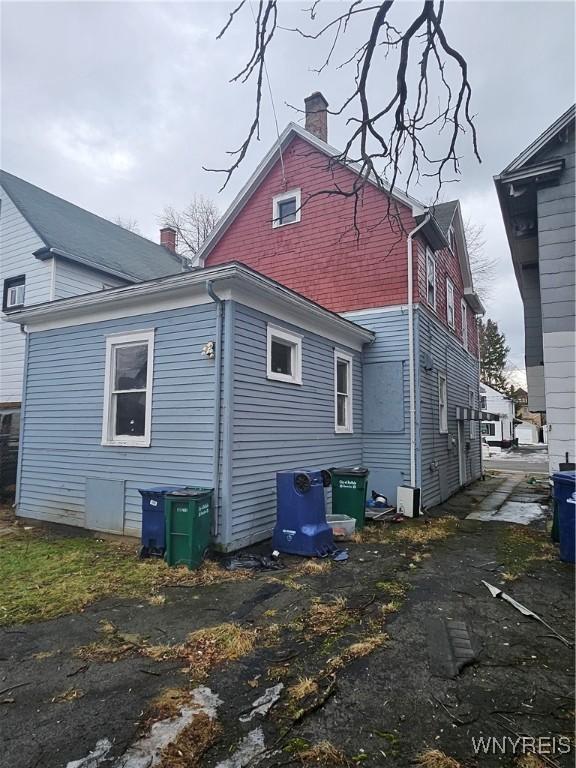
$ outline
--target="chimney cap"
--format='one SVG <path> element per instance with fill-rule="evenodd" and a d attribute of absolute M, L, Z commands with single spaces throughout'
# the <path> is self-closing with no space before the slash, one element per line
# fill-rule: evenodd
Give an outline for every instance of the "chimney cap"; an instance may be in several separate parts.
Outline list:
<path fill-rule="evenodd" d="M 319 91 L 315 91 L 304 99 L 305 104 L 311 101 L 321 100 L 327 108 L 329 104 L 323 94 Z"/>

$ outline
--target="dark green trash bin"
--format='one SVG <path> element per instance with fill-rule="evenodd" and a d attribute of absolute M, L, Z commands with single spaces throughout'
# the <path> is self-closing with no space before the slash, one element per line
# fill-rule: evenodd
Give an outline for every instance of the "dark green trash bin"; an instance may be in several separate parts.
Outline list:
<path fill-rule="evenodd" d="M 202 563 L 211 541 L 212 505 L 213 490 L 204 488 L 188 488 L 170 493 L 165 497 L 166 543 L 165 559 L 169 566 L 187 565 L 191 569 L 197 568 Z"/>
<path fill-rule="evenodd" d="M 332 515 L 347 515 L 356 519 L 356 530 L 360 530 L 364 527 L 366 498 L 369 470 L 362 467 L 338 467 L 330 470 L 332 474 Z"/>

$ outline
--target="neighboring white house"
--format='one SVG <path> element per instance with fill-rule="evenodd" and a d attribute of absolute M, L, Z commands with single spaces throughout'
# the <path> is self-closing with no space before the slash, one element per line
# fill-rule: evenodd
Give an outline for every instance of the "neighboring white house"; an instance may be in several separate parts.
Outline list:
<path fill-rule="evenodd" d="M 182 270 L 182 260 L 168 247 L 157 244 L 55 196 L 5 171 L 0 171 L 0 274 L 2 313 L 6 315 L 34 304 L 62 299 L 177 273 Z M 15 479 L 26 335 L 19 327 L 0 318 L 0 490 L 13 485 Z M 162 230 L 161 241 L 174 245 L 173 230 Z"/>
<path fill-rule="evenodd" d="M 548 426 L 549 472 L 557 471 L 561 465 L 576 463 L 576 357 L 576 304 L 575 219 L 576 205 L 575 182 L 575 109 L 573 105 L 513 161 L 495 180 L 515 271 L 524 307 L 525 341 L 525 355 L 528 389 L 528 407 L 531 412 L 544 414 Z"/>
<path fill-rule="evenodd" d="M 481 421 L 481 433 L 483 438 L 489 445 L 507 448 L 513 444 L 515 438 L 514 429 L 515 406 L 512 399 L 485 383 L 480 384 L 481 410 L 499 415 L 500 419 L 496 421 Z"/>

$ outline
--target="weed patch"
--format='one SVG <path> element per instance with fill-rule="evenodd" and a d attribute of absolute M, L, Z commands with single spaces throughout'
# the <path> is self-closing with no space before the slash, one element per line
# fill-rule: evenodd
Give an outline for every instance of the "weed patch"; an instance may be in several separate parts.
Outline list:
<path fill-rule="evenodd" d="M 310 637 L 337 634 L 353 622 L 353 618 L 347 607 L 346 598 L 340 597 L 330 603 L 323 602 L 318 598 L 314 598 L 306 613 L 301 617 L 293 622 L 292 627 L 297 630 L 302 631 L 306 637 Z"/>
<path fill-rule="evenodd" d="M 297 701 L 299 701 L 313 694 L 317 693 L 318 689 L 318 684 L 312 677 L 300 677 L 297 683 L 294 684 L 288 688 L 288 695 Z"/>
<path fill-rule="evenodd" d="M 530 571 L 537 565 L 547 561 L 555 560 L 557 556 L 554 546 L 543 533 L 523 526 L 506 526 L 498 540 L 497 551 L 498 560 L 506 567 L 501 577 L 506 581 L 513 581 L 522 575 Z"/>
<path fill-rule="evenodd" d="M 298 753 L 298 757 L 303 764 L 312 764 L 324 766 L 329 768 L 333 766 L 349 766 L 350 762 L 344 753 L 328 741 L 324 740 Z"/>
<path fill-rule="evenodd" d="M 299 575 L 320 575 L 328 573 L 331 569 L 332 565 L 331 561 L 325 560 L 320 561 L 311 559 L 305 561 L 294 568 L 292 572 Z"/>

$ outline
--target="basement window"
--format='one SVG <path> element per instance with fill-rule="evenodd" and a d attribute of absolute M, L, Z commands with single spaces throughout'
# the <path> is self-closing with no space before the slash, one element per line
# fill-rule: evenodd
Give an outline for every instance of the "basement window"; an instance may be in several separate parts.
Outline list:
<path fill-rule="evenodd" d="M 25 295 L 25 275 L 20 275 L 20 276 L 9 278 L 4 281 L 3 302 L 3 311 L 14 310 L 20 308 L 24 305 Z"/>
<path fill-rule="evenodd" d="M 106 340 L 106 359 L 104 405 L 102 444 L 146 447 L 150 445 L 151 437 L 151 413 L 154 345 L 154 329 L 110 336 Z"/>
<path fill-rule="evenodd" d="M 438 373 L 438 390 L 439 412 L 439 433 L 448 433 L 448 402 L 447 379 L 446 375 L 443 373 Z"/>
<path fill-rule="evenodd" d="M 267 329 L 267 379 L 302 385 L 302 337 L 298 335 L 268 324 Z"/>
<path fill-rule="evenodd" d="M 273 210 L 272 219 L 273 227 L 275 228 L 289 224 L 300 222 L 301 206 L 301 190 L 297 189 L 278 195 L 273 198 Z"/>
<path fill-rule="evenodd" d="M 352 414 L 352 370 L 353 362 L 352 357 L 348 355 L 335 350 L 334 357 L 335 404 L 335 432 L 340 433 L 353 433 Z"/>
<path fill-rule="evenodd" d="M 427 301 L 429 305 L 435 309 L 436 307 L 436 263 L 433 254 L 428 248 L 426 252 L 427 258 L 427 267 L 426 271 L 427 279 Z"/>

